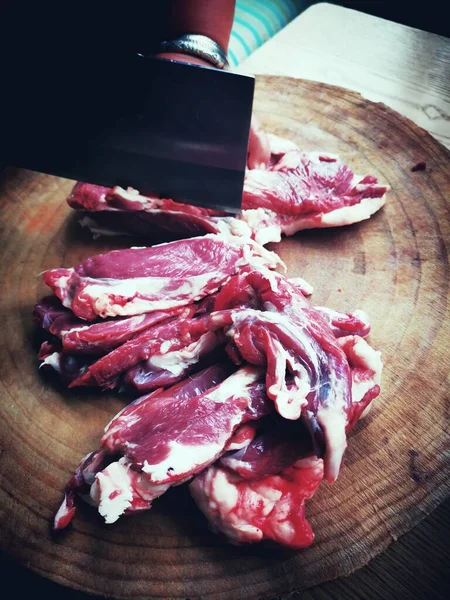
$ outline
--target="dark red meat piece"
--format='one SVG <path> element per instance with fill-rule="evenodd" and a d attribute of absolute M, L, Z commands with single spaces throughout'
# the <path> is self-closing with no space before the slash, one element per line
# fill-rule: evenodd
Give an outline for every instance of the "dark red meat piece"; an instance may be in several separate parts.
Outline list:
<path fill-rule="evenodd" d="M 187 398 L 170 398 L 166 396 L 150 396 L 147 401 L 141 401 L 125 408 L 108 426 L 102 439 L 102 443 L 110 452 L 121 453 L 138 468 L 144 472 L 152 483 L 158 484 L 173 483 L 198 472 L 210 464 L 223 452 L 228 441 L 238 426 L 249 420 L 260 418 L 272 410 L 271 402 L 266 397 L 264 385 L 258 382 L 262 373 L 248 366 L 237 372 L 222 383 L 199 396 Z"/>
<path fill-rule="evenodd" d="M 252 242 L 238 239 L 229 242 L 219 236 L 212 235 L 146 248 L 136 248 L 114 251 L 88 258 L 74 268 L 48 270 L 44 276 L 44 281 L 62 301 L 63 305 L 71 309 L 78 317 L 88 320 L 94 320 L 98 317 L 134 315 L 159 310 L 164 310 L 188 304 L 215 292 L 225 282 L 241 268 L 255 260 L 272 267 L 280 263 L 278 257 Z"/>

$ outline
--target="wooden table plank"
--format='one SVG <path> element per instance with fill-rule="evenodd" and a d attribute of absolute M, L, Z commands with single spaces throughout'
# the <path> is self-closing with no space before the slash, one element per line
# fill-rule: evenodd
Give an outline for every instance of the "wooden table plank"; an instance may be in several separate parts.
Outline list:
<path fill-rule="evenodd" d="M 326 3 L 320 3 L 309 8 L 241 64 L 240 70 L 247 73 L 281 75 L 309 79 L 341 86 L 359 92 L 372 101 L 382 102 L 406 116 L 428 131 L 444 144 L 450 147 L 450 39 L 422 31 L 349 9 Z"/>

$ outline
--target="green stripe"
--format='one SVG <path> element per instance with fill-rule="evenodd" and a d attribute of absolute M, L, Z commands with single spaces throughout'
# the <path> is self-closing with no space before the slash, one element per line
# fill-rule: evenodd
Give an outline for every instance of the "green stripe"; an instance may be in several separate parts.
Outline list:
<path fill-rule="evenodd" d="M 263 44 L 264 42 L 260 34 L 252 25 L 248 23 L 244 20 L 237 16 L 235 16 L 235 22 L 241 25 L 250 31 L 253 35 L 256 41 L 259 46 Z"/>

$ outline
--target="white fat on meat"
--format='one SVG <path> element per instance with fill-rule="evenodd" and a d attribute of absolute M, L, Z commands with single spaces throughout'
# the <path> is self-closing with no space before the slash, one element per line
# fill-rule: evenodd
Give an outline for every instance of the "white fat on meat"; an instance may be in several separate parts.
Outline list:
<path fill-rule="evenodd" d="M 48 356 L 43 360 L 39 366 L 39 368 L 41 368 L 46 365 L 52 367 L 56 372 L 61 373 L 61 358 L 62 354 L 59 352 L 54 352 Z"/>
<path fill-rule="evenodd" d="M 276 135 L 271 133 L 267 133 L 271 154 L 278 156 L 279 155 L 285 154 L 293 150 L 298 150 L 298 146 L 294 142 L 290 140 Z"/>
<path fill-rule="evenodd" d="M 69 506 L 66 495 L 63 501 L 60 506 L 54 517 L 54 527 L 58 529 L 58 524 L 65 522 L 71 513 L 73 513 L 73 506 Z"/>
<path fill-rule="evenodd" d="M 129 187 L 126 190 L 119 186 L 117 186 L 112 189 L 112 195 L 134 203 L 138 203 L 140 205 L 139 209 L 144 211 L 157 208 L 157 207 L 161 202 L 160 198 L 148 196 L 148 197 L 140 195 L 139 191 L 133 188 Z M 108 210 L 115 210 L 108 202 Z"/>
<path fill-rule="evenodd" d="M 347 439 L 345 429 L 347 422 L 347 415 L 342 405 L 331 403 L 326 405 L 320 405 L 317 412 L 317 420 L 325 434 L 325 457 L 324 461 L 326 466 L 326 479 L 330 482 L 334 482 L 338 477 L 343 456 L 347 446 Z"/>
<path fill-rule="evenodd" d="M 312 285 L 304 279 L 300 277 L 296 277 L 294 278 L 289 278 L 288 280 L 290 284 L 294 286 L 295 289 L 305 296 L 312 296 L 314 289 Z"/>
<path fill-rule="evenodd" d="M 307 405 L 307 396 L 311 390 L 308 379 L 309 379 L 307 371 L 301 364 L 294 361 L 289 353 L 276 338 L 272 338 L 271 343 L 273 348 L 273 352 L 276 357 L 276 368 L 275 377 L 276 381 L 268 387 L 267 392 L 268 396 L 275 399 L 275 404 L 278 412 L 284 419 L 295 420 L 299 419 L 303 408 Z M 290 389 L 287 387 L 285 379 L 287 365 L 294 376 L 294 381 L 295 385 Z"/>
<path fill-rule="evenodd" d="M 186 304 L 186 297 L 194 301 L 202 298 L 205 287 L 211 280 L 211 273 L 204 273 L 187 279 L 175 289 L 166 290 L 173 280 L 171 278 L 145 277 L 122 280 L 110 279 L 95 280 L 87 278 L 83 279 L 88 284 L 83 291 L 83 295 L 88 295 L 95 299 L 93 304 L 96 313 L 103 317 L 112 316 L 124 316 L 171 308 Z M 125 306 L 114 302 L 114 296 L 129 298 Z M 145 295 L 152 296 L 161 295 L 161 299 L 153 300 L 140 297 Z"/>
<path fill-rule="evenodd" d="M 375 350 L 362 338 L 358 336 L 347 336 L 338 340 L 346 355 L 352 368 L 352 402 L 357 403 L 361 401 L 367 392 L 377 385 L 380 385 L 383 366 L 381 356 L 381 352 Z M 371 409 L 372 404 L 370 403 L 359 418 L 365 417 Z M 353 369 L 365 369 L 365 377 L 361 377 L 359 372 Z"/>
<path fill-rule="evenodd" d="M 262 370 L 256 367 L 249 366 L 245 366 L 229 377 L 214 390 L 208 394 L 208 398 L 214 402 L 219 403 L 227 402 L 230 398 L 235 396 L 244 397 L 248 393 L 245 388 L 263 379 Z"/>
<path fill-rule="evenodd" d="M 258 542 L 263 538 L 263 532 L 240 517 L 233 512 L 238 502 L 238 492 L 232 481 L 232 476 L 225 470 L 212 466 L 199 478 L 194 479 L 190 486 L 190 492 L 201 511 L 207 516 L 211 529 L 216 532 L 220 531 L 224 533 L 230 541 L 235 543 Z M 269 513 L 273 505 L 270 501 L 255 495 L 255 501 L 264 504 L 263 511 Z"/>
<path fill-rule="evenodd" d="M 169 451 L 168 456 L 163 460 L 155 464 L 150 464 L 145 459 L 142 471 L 148 475 L 151 481 L 163 481 L 170 477 L 176 478 L 180 473 L 198 470 L 198 467 L 204 463 L 209 464 L 218 456 L 223 449 L 228 438 L 227 431 L 215 442 L 211 443 L 204 440 L 195 445 L 181 444 L 176 441 L 171 441 L 167 444 Z M 232 423 L 232 427 L 236 427 L 240 422 L 241 416 L 237 414 Z"/>
<path fill-rule="evenodd" d="M 137 497 L 141 502 L 148 503 L 148 509 L 153 500 L 162 495 L 171 485 L 154 485 L 143 475 L 131 470 L 131 464 L 126 458 L 122 458 L 118 461 L 112 463 L 95 475 L 95 480 L 90 490 L 90 497 L 93 503 L 98 507 L 98 511 L 104 518 L 107 524 L 115 523 L 126 510 L 132 509 L 133 499 Z"/>
<path fill-rule="evenodd" d="M 336 227 L 353 224 L 368 219 L 384 205 L 386 201 L 386 196 L 379 198 L 363 198 L 360 203 L 350 206 L 339 208 L 328 213 L 315 213 L 299 217 L 291 220 L 285 219 L 281 219 L 281 229 L 283 234 L 290 236 L 301 230 L 317 228 Z"/>
<path fill-rule="evenodd" d="M 69 279 L 72 275 L 72 269 L 69 275 L 62 275 L 54 281 L 54 289 L 57 289 L 59 292 L 58 297 L 60 297 L 62 302 L 63 306 L 70 308 L 73 298 L 73 289 L 68 284 Z"/>
<path fill-rule="evenodd" d="M 217 335 L 213 332 L 207 332 L 196 341 L 182 349 L 170 352 L 170 348 L 173 342 L 167 341 L 162 343 L 159 352 L 147 360 L 147 364 L 151 367 L 171 372 L 175 376 L 181 375 L 189 366 L 197 364 L 201 356 L 217 347 Z"/>
<path fill-rule="evenodd" d="M 277 242 L 281 241 L 281 230 L 276 213 L 270 210 L 262 208 L 258 208 L 256 209 L 247 209 L 242 211 L 241 218 L 249 227 L 255 240 L 258 244 L 265 245 L 271 242 Z"/>
<path fill-rule="evenodd" d="M 211 217 L 211 219 L 217 227 L 221 235 L 222 235 L 232 240 L 234 236 L 241 237 L 252 238 L 252 232 L 248 225 L 243 221 L 235 217 Z"/>
<path fill-rule="evenodd" d="M 252 239 L 242 238 L 235 238 L 234 242 L 239 242 L 243 245 L 244 255 L 241 259 L 236 262 L 236 270 L 238 270 L 242 267 L 252 267 L 257 270 L 262 269 L 282 267 L 286 272 L 287 268 L 286 265 L 276 253 L 265 249 L 265 248 Z"/>
<path fill-rule="evenodd" d="M 214 442 L 206 442 L 202 438 L 201 443 L 193 444 L 179 443 L 176 439 L 168 442 L 169 452 L 165 459 L 153 465 L 145 460 L 142 469 L 149 477 L 149 479 L 156 482 L 165 480 L 167 477 L 176 478 L 180 473 L 193 472 L 202 464 L 210 464 L 223 450 L 230 436 L 229 430 L 234 431 L 241 423 L 242 415 L 238 412 L 230 422 L 230 428 L 222 432 Z M 208 394 L 208 400 L 221 404 L 232 402 L 233 397 L 247 398 L 250 403 L 250 396 L 247 387 L 261 379 L 261 370 L 253 367 L 244 367 L 232 375 Z"/>

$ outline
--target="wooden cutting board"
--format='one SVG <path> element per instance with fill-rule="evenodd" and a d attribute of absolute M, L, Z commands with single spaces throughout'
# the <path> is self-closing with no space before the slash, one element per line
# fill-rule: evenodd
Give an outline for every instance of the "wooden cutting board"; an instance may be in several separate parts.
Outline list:
<path fill-rule="evenodd" d="M 51 533 L 50 525 L 66 482 L 79 460 L 97 445 L 103 426 L 127 401 L 121 395 L 66 392 L 42 378 L 37 371 L 36 336 L 31 315 L 33 305 L 46 291 L 39 275 L 45 269 L 76 264 L 85 256 L 131 244 L 127 239 L 92 240 L 77 224 L 65 200 L 74 182 L 18 170 L 6 169 L 0 182 L 1 314 L 0 437 L 0 547 L 35 571 L 64 585 L 114 597 L 232 599 L 265 598 L 310 586 L 355 571 L 433 510 L 449 494 L 448 429 L 449 315 L 446 311 L 449 271 L 447 254 L 449 242 L 450 153 L 422 129 L 383 105 L 371 103 L 355 93 L 315 82 L 265 76 L 258 80 L 255 108 L 268 130 L 296 141 L 304 149 L 336 152 L 360 174 L 374 174 L 392 187 L 386 207 L 367 222 L 335 230 L 303 232 L 272 247 L 287 263 L 291 277 L 301 275 L 314 285 L 313 303 L 341 309 L 364 309 L 374 322 L 370 342 L 383 353 L 384 369 L 382 392 L 369 415 L 352 433 L 340 478 L 334 485 L 324 484 L 308 506 L 308 515 L 317 535 L 313 547 L 301 553 L 255 546 L 233 547 L 208 531 L 206 521 L 193 505 L 185 488 L 172 490 L 148 512 L 106 527 L 92 508 L 82 507 L 69 530 L 57 536 Z M 426 170 L 411 170 L 420 161 L 426 162 Z"/>

